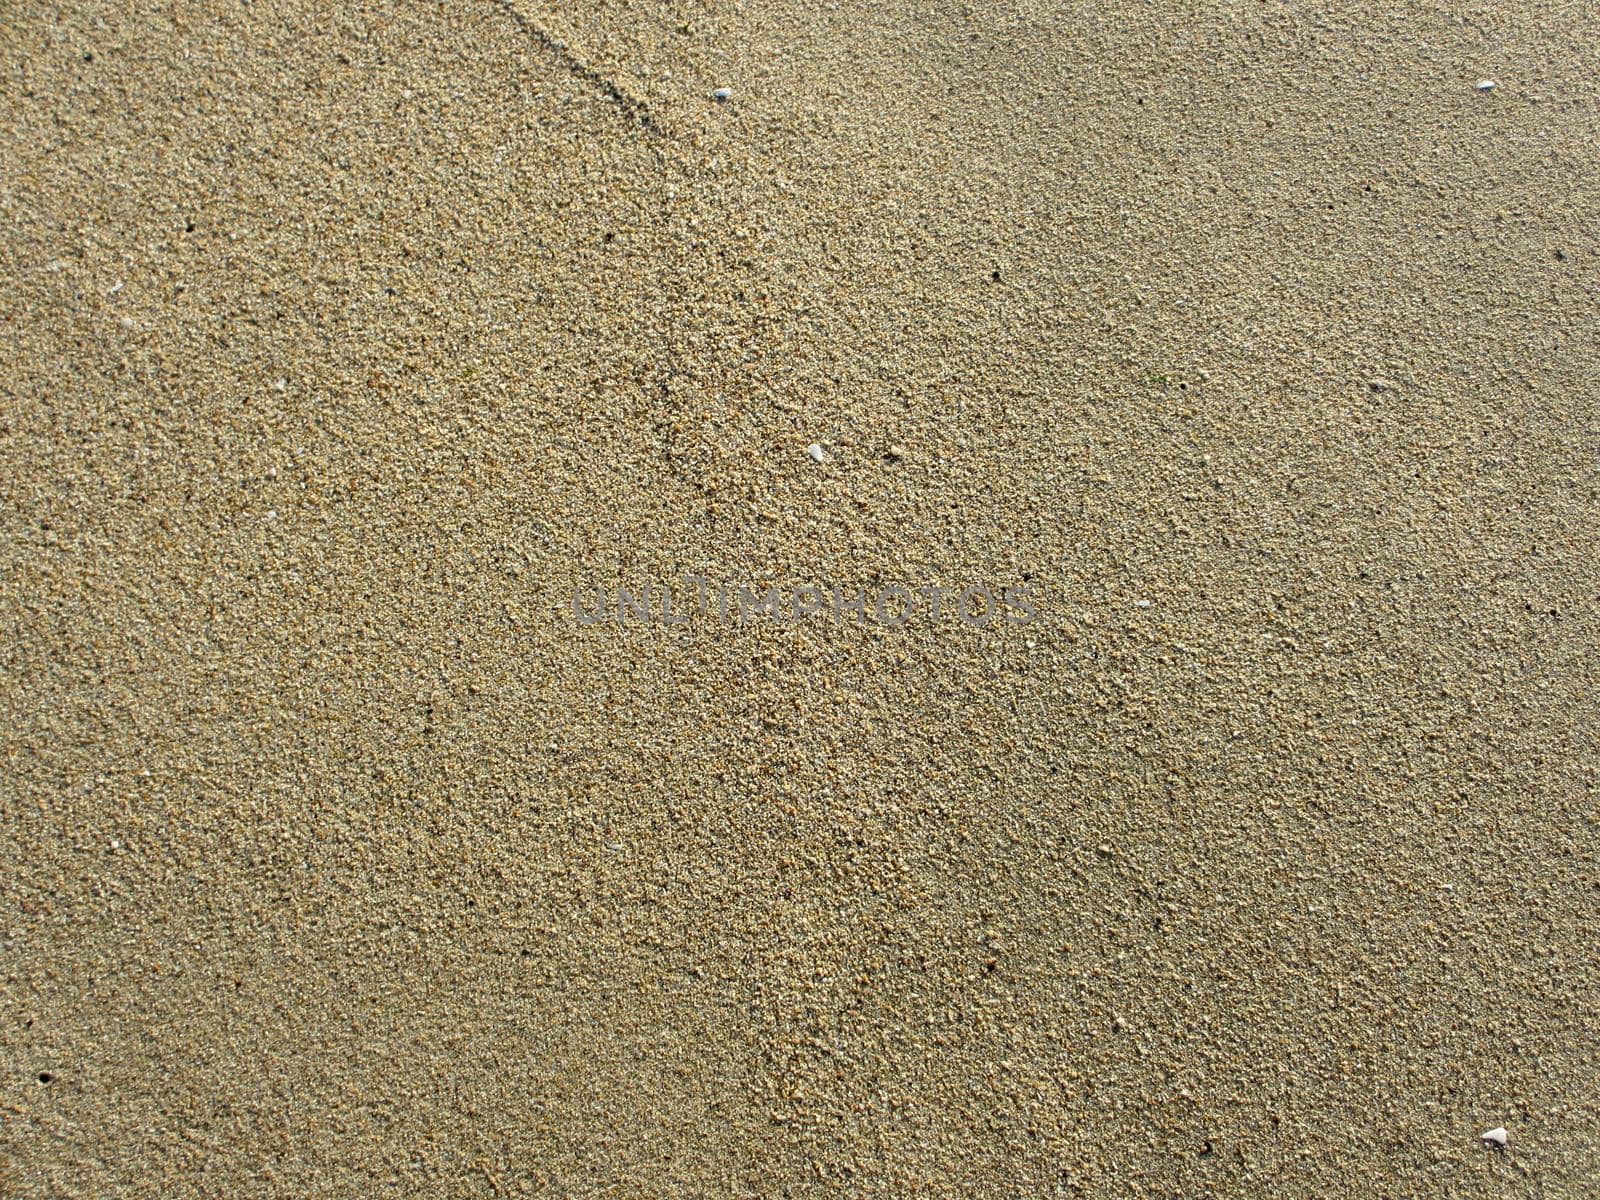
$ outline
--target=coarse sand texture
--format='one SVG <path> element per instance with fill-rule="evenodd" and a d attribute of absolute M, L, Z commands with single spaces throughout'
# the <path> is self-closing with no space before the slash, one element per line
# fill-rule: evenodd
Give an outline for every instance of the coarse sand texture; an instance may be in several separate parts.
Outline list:
<path fill-rule="evenodd" d="M 945 0 L 453 0 L 447 3 L 13 1 L 0 21 L 0 1198 L 984 1197 L 1595 1200 L 1600 1188 L 1600 18 L 1591 4 Z"/>

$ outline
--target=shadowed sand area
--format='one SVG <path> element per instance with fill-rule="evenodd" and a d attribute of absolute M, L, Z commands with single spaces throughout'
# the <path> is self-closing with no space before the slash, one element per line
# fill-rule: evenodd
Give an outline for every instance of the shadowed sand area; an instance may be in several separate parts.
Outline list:
<path fill-rule="evenodd" d="M 1586 5 L 866 3 L 43 4 L 20 0 L 0 20 L 0 1196 L 575 1196 L 1592 1197 L 1600 1186 L 1600 811 L 1597 801 L 1600 559 L 1600 22 Z M 573 592 L 693 576 L 736 588 L 1029 587 L 1036 619 L 717 616 L 714 604 L 677 626 L 578 620 Z"/>

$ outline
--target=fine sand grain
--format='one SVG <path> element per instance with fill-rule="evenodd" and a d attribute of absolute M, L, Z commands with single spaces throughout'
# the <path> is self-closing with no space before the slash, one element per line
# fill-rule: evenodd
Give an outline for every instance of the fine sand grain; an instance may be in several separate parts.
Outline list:
<path fill-rule="evenodd" d="M 788 0 L 613 3 L 14 3 L 0 16 L 0 1197 L 1593 1197 L 1600 1193 L 1600 340 L 1600 22 L 1588 4 L 1029 3 Z M 738 589 L 891 587 L 1029 588 L 1037 617 L 737 618 Z M 580 621 L 573 595 L 695 576 L 710 581 L 706 613 L 679 583 L 680 625 Z"/>

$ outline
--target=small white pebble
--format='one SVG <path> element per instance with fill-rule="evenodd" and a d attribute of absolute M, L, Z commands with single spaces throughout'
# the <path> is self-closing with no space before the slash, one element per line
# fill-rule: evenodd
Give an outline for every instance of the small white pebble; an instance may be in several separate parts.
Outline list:
<path fill-rule="evenodd" d="M 731 89 L 724 87 L 718 87 L 712 93 L 712 97 L 719 102 L 725 102 L 731 98 Z"/>
<path fill-rule="evenodd" d="M 1481 79 L 1476 83 L 1475 88 L 1478 92 L 1482 93 L 1492 91 L 1497 85 L 1497 81 L 1490 79 Z"/>
<path fill-rule="evenodd" d="M 820 444 L 814 443 L 808 446 L 807 451 L 808 456 L 814 461 L 818 463 L 822 463 L 826 461 L 828 456 Z"/>
<path fill-rule="evenodd" d="M 278 379 L 273 385 L 274 390 L 281 393 L 286 392 L 288 384 L 286 379 Z"/>
<path fill-rule="evenodd" d="M 1135 601 L 1136 606 L 1141 609 L 1147 609 L 1151 606 L 1151 602 L 1147 599 L 1139 599 Z"/>
<path fill-rule="evenodd" d="M 267 510 L 266 517 L 269 520 L 277 520 L 278 515 L 275 510 Z"/>
<path fill-rule="evenodd" d="M 121 291 L 124 286 L 124 281 L 119 280 L 108 290 L 107 295 L 114 295 Z"/>
<path fill-rule="evenodd" d="M 1484 1132 L 1481 1136 L 1481 1141 L 1499 1148 L 1504 1148 L 1508 1141 L 1508 1131 L 1503 1127 L 1497 1127 Z"/>

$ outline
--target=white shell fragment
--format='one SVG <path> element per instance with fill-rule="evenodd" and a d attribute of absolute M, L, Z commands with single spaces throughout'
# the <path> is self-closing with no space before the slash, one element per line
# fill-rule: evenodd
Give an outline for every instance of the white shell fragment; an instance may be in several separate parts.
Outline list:
<path fill-rule="evenodd" d="M 807 455 L 814 461 L 818 463 L 824 463 L 828 456 L 820 444 L 814 443 L 807 447 Z"/>
<path fill-rule="evenodd" d="M 725 102 L 731 98 L 731 89 L 724 87 L 718 87 L 712 93 L 712 98 L 720 102 Z"/>
<path fill-rule="evenodd" d="M 1476 83 L 1475 88 L 1478 92 L 1483 93 L 1491 91 L 1497 86 L 1497 81 L 1490 79 L 1481 79 Z"/>
<path fill-rule="evenodd" d="M 1482 1141 L 1498 1148 L 1504 1148 L 1508 1141 L 1508 1131 L 1503 1127 L 1497 1127 L 1487 1131 L 1480 1135 Z"/>

